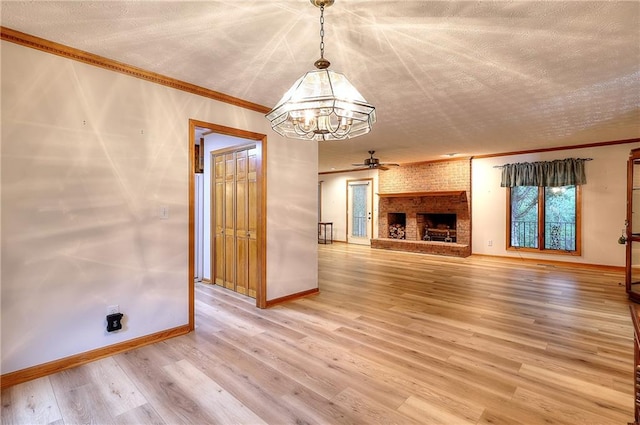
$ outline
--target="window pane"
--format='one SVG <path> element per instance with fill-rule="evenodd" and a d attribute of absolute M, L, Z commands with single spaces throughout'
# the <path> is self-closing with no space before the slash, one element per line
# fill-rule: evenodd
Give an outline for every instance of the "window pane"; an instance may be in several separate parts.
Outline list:
<path fill-rule="evenodd" d="M 516 247 L 538 248 L 538 188 L 531 186 L 517 186 L 511 188 L 511 246 Z"/>
<path fill-rule="evenodd" d="M 575 186 L 565 186 L 561 187 L 545 187 L 545 249 L 572 251 L 576 251 L 576 191 Z"/>
<path fill-rule="evenodd" d="M 352 232 L 352 236 L 357 237 L 366 237 L 367 233 L 366 228 L 367 202 L 366 196 L 367 194 L 367 184 L 363 185 L 352 185 Z"/>

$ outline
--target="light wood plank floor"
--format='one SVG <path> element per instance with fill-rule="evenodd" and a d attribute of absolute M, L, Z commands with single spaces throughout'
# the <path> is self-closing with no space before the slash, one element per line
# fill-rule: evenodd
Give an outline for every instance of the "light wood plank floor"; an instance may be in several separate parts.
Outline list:
<path fill-rule="evenodd" d="M 391 252 L 344 244 L 319 246 L 320 294 L 265 310 L 256 310 L 252 301 L 216 286 L 196 285 L 196 332 L 3 390 L 1 423 L 6 424 L 377 424 L 626 424 L 633 416 L 632 362 L 632 328 L 620 273 L 560 267 L 477 257 L 463 259 Z"/>

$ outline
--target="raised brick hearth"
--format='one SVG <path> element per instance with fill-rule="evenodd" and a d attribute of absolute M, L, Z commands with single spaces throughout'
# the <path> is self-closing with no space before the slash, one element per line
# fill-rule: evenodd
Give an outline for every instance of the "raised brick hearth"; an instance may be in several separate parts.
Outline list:
<path fill-rule="evenodd" d="M 395 250 L 419 253 L 428 254 L 462 257 L 466 257 L 470 255 L 470 246 L 466 244 L 432 241 L 413 241 L 394 239 L 379 238 L 370 240 L 372 248 Z"/>

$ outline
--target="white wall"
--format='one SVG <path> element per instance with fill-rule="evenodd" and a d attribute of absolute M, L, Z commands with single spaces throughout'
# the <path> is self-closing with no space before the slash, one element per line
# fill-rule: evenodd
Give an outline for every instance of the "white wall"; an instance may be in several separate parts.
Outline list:
<path fill-rule="evenodd" d="M 317 179 L 317 148 L 314 143 L 285 140 L 272 131 L 261 114 L 3 41 L 2 45 L 1 190 L 2 227 L 1 240 L 1 370 L 3 374 L 179 326 L 188 324 L 188 122 L 190 118 L 245 130 L 267 134 L 267 300 L 317 287 L 316 199 Z M 126 316 L 124 331 L 109 334 L 105 332 L 106 305 L 118 304 Z M 169 219 L 160 219 L 159 211 L 163 205 L 169 208 Z"/>
<path fill-rule="evenodd" d="M 378 238 L 378 170 L 362 170 L 331 174 L 322 174 L 318 176 L 318 181 L 322 181 L 322 221 L 327 222 L 333 222 L 333 240 L 340 241 L 346 242 L 347 238 L 347 181 L 373 178 L 373 238 Z"/>
<path fill-rule="evenodd" d="M 310 282 L 313 282 L 313 289 L 317 287 L 318 268 L 317 263 L 317 168 L 318 161 L 317 142 L 291 139 L 285 139 L 285 143 L 272 143 L 268 145 L 268 165 L 266 171 L 267 179 L 267 282 L 278 281 L 278 285 L 267 285 L 267 300 L 283 297 L 291 293 L 301 292 L 311 288 Z M 278 157 L 277 162 L 271 160 Z"/>
<path fill-rule="evenodd" d="M 481 254 L 519 257 L 615 266 L 625 266 L 625 246 L 617 243 L 624 226 L 626 215 L 626 163 L 630 150 L 640 146 L 635 143 L 600 147 L 558 151 L 480 159 L 473 159 L 472 164 L 472 254 Z M 571 157 L 594 158 L 585 164 L 586 170 L 587 184 L 582 186 L 582 255 L 578 257 L 562 255 L 540 254 L 506 250 L 506 189 L 500 187 L 501 169 L 493 167 L 507 163 L 546 161 Z M 488 240 L 493 240 L 493 246 L 488 246 Z"/>

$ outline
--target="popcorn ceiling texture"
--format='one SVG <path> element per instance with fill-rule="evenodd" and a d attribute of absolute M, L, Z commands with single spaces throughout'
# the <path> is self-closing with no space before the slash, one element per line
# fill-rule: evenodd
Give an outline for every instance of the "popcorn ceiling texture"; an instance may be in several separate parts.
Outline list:
<path fill-rule="evenodd" d="M 471 156 L 640 138 L 640 1 L 399 1 L 340 0 L 325 11 L 325 57 L 331 61 L 331 69 L 343 73 L 377 110 L 378 120 L 370 134 L 347 141 L 319 144 L 319 171 L 343 170 L 360 161 L 372 149 L 382 161 L 402 164 L 436 159 L 453 152 Z M 4 26 L 272 108 L 294 81 L 311 68 L 319 55 L 319 12 L 307 0 L 219 0 L 202 2 L 164 1 L 160 2 L 130 1 L 2 1 L 1 22 Z"/>

